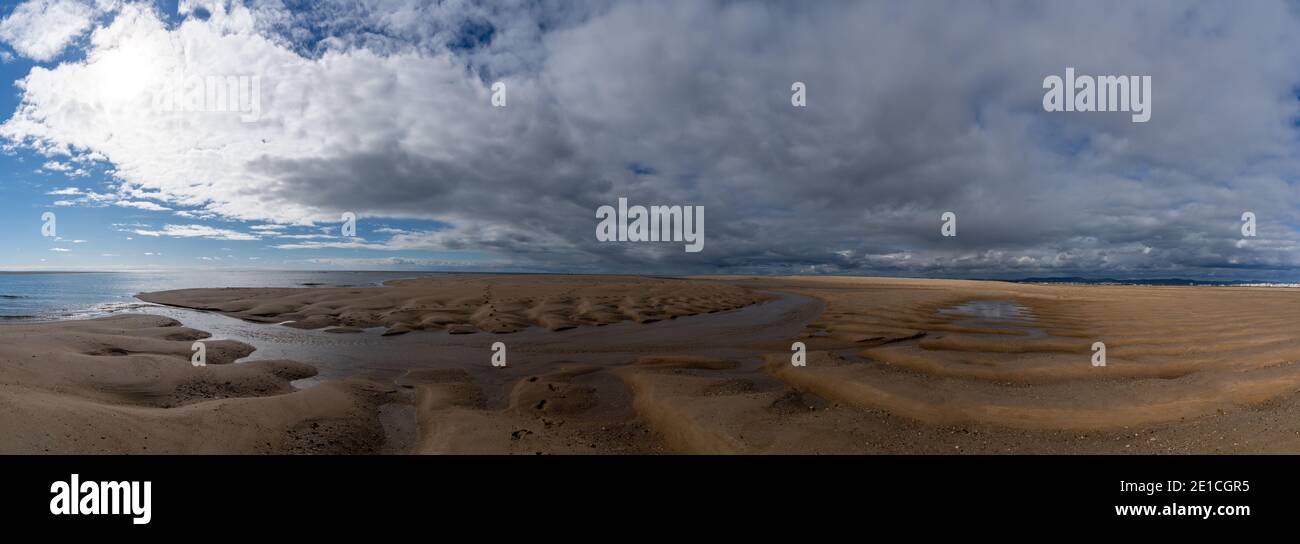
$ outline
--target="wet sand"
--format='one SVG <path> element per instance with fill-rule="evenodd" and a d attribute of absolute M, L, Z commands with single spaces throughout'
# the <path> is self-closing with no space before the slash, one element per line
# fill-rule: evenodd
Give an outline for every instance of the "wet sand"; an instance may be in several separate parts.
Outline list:
<path fill-rule="evenodd" d="M 1281 288 L 1081 286 L 870 278 L 662 278 L 469 275 L 406 281 L 375 289 L 199 289 L 141 295 L 143 300 L 172 305 L 99 320 L 0 326 L 0 399 L 4 452 L 634 453 L 1296 452 L 1300 450 L 1300 339 L 1291 323 L 1300 316 L 1300 292 Z M 210 333 L 208 355 L 220 363 L 198 370 L 188 365 L 190 344 Z M 790 343 L 798 340 L 809 347 L 807 367 L 790 365 Z M 507 367 L 491 366 L 493 342 L 507 345 Z M 1107 366 L 1093 367 L 1091 345 L 1106 342 Z"/>
<path fill-rule="evenodd" d="M 281 323 L 295 328 L 352 331 L 363 328 L 384 327 L 387 335 L 403 334 L 415 330 L 444 330 L 455 335 L 478 332 L 513 333 L 535 326 L 558 332 L 584 325 L 605 325 L 627 321 L 651 323 L 666 319 L 735 309 L 763 300 L 755 293 L 720 282 L 619 276 L 459 275 L 389 281 L 383 289 L 350 288 L 232 289 L 193 289 L 141 294 L 139 298 L 148 302 L 215 311 L 256 322 Z"/>

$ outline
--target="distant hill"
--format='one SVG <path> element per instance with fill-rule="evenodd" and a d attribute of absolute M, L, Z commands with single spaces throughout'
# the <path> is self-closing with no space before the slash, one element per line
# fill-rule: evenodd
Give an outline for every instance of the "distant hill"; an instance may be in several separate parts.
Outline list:
<path fill-rule="evenodd" d="M 1016 283 L 1051 283 L 1121 285 L 1196 285 L 1219 286 L 1262 284 L 1277 284 L 1286 282 L 1273 282 L 1250 280 L 1198 280 L 1182 278 L 1123 279 L 1105 278 L 1059 277 L 1032 277 L 1015 280 L 1005 280 Z"/>

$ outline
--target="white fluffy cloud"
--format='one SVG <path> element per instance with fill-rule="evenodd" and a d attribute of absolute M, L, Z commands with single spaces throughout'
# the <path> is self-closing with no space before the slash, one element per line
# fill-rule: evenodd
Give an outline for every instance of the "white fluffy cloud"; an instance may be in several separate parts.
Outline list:
<path fill-rule="evenodd" d="M 421 156 L 444 154 L 454 147 L 479 148 L 505 137 L 509 127 L 492 128 L 488 120 L 487 90 L 481 82 L 465 77 L 464 67 L 448 55 L 426 56 L 414 53 L 379 56 L 367 50 L 333 52 L 311 60 L 257 33 L 251 11 L 237 4 L 229 13 L 216 5 L 207 21 L 191 19 L 170 30 L 149 5 L 131 4 L 123 7 L 112 23 L 93 32 L 85 63 L 67 63 L 50 70 L 36 69 L 22 83 L 25 102 L 0 130 L 5 136 L 55 154 L 101 153 L 112 161 L 126 191 L 147 191 L 175 204 L 199 206 L 227 218 L 289 222 L 337 219 L 337 214 L 326 215 L 319 206 L 304 205 L 304 195 L 282 190 L 274 176 L 258 170 L 271 161 L 320 161 L 353 153 L 395 150 Z M 194 111 L 192 106 L 165 104 L 177 81 L 207 85 L 209 78 L 258 77 L 262 114 L 258 123 L 244 123 L 236 112 Z"/>
<path fill-rule="evenodd" d="M 153 237 L 202 238 L 218 240 L 243 241 L 251 241 L 260 239 L 258 236 L 251 234 L 228 229 L 222 229 L 200 224 L 180 225 L 167 224 L 160 231 L 148 228 L 132 228 L 127 230 L 138 235 Z"/>
<path fill-rule="evenodd" d="M 149 211 L 169 211 L 171 209 L 153 202 L 147 201 L 138 201 L 120 200 L 114 203 L 117 206 L 122 207 L 139 209 Z"/>
<path fill-rule="evenodd" d="M 42 62 L 52 60 L 65 50 L 73 41 L 83 35 L 92 25 L 96 17 L 116 9 L 117 0 L 28 0 L 18 5 L 0 24 L 0 39 L 9 45 L 21 55 Z"/>

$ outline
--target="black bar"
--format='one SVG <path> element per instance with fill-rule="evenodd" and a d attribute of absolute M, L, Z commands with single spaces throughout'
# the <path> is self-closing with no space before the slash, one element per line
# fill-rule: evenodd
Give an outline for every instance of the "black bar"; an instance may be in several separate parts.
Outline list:
<path fill-rule="evenodd" d="M 41 529 L 105 531 L 124 534 L 185 535 L 202 526 L 204 534 L 245 534 L 261 526 L 289 527 L 305 533 L 412 523 L 445 524 L 482 529 L 497 525 L 575 523 L 588 526 L 598 519 L 654 518 L 656 524 L 720 523 L 734 515 L 752 522 L 815 523 L 825 528 L 869 522 L 873 528 L 960 523 L 1061 523 L 1084 527 L 1180 529 L 1249 528 L 1286 523 L 1295 517 L 1296 457 L 1282 456 L 542 456 L 15 456 L 2 458 L 7 482 L 0 508 L 7 524 Z M 82 481 L 150 481 L 152 490 L 151 522 L 135 525 L 130 515 L 52 515 L 52 482 L 69 480 L 73 473 Z M 1249 515 L 1199 517 L 1188 515 L 1124 517 L 1115 514 L 1116 505 L 1249 507 Z M 1166 486 L 1156 493 L 1121 490 L 1121 481 Z M 1170 480 L 1183 482 L 1180 493 L 1167 490 Z M 448 537 L 448 529 L 429 529 Z"/>

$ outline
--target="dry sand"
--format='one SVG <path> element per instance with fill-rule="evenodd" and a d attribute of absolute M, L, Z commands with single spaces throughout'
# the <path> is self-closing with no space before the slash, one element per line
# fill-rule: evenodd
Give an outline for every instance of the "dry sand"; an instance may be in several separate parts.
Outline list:
<path fill-rule="evenodd" d="M 434 340 L 459 332 L 509 340 L 522 330 L 592 329 L 600 333 L 528 332 L 558 339 L 530 354 L 539 363 L 493 370 L 485 359 L 458 365 L 412 367 L 393 381 L 359 375 L 296 391 L 288 382 L 312 374 L 311 362 L 261 361 L 196 368 L 189 365 L 190 343 L 206 335 L 162 316 L 126 315 L 98 320 L 0 327 L 0 452 L 266 452 L 559 453 L 686 452 L 698 453 L 1233 452 L 1300 452 L 1300 337 L 1293 324 L 1300 316 L 1300 289 L 1033 285 L 992 282 L 866 278 L 657 278 L 481 275 L 410 280 L 375 289 L 198 289 L 142 295 L 143 300 L 222 313 L 252 321 L 354 333 L 382 325 L 389 334 L 428 329 Z M 229 363 L 252 349 L 235 341 L 210 342 L 209 362 Z M 808 366 L 790 365 L 790 343 L 807 343 Z M 1107 346 L 1107 366 L 1093 367 L 1091 346 L 1098 340 Z M 721 338 L 711 323 L 745 323 Z M 357 357 L 385 358 L 383 351 Z"/>

